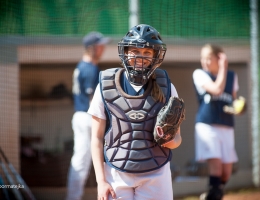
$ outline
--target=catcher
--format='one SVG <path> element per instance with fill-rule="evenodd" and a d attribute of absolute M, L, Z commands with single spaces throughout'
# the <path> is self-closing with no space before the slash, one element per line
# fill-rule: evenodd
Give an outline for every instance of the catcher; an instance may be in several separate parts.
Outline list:
<path fill-rule="evenodd" d="M 173 198 L 170 162 L 172 155 L 171 149 L 177 148 L 181 142 L 180 129 L 177 122 L 174 126 L 174 136 L 164 143 L 153 136 L 154 128 L 160 131 L 159 135 L 166 139 L 164 127 L 159 128 L 162 124 L 172 122 L 165 119 L 162 115 L 173 112 L 163 112 L 157 117 L 159 112 L 169 101 L 172 97 L 176 97 L 175 108 L 177 108 L 177 99 L 178 95 L 174 86 L 171 82 L 166 71 L 158 68 L 163 61 L 167 49 L 158 31 L 150 25 L 140 24 L 130 29 L 118 44 L 118 52 L 124 68 L 114 68 L 105 70 L 100 73 L 100 82 L 95 91 L 92 103 L 88 111 L 92 116 L 93 121 L 92 126 L 92 149 L 93 161 L 98 187 L 98 199 L 127 199 L 131 200 L 156 199 L 172 200 Z M 181 109 L 176 117 L 181 116 L 182 112 Z M 170 119 L 174 122 L 179 120 Z"/>

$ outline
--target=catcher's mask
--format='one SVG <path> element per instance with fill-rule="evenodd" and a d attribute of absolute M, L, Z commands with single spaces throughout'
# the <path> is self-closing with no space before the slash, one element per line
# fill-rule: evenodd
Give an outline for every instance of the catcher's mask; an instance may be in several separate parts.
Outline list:
<path fill-rule="evenodd" d="M 156 68 L 160 66 L 163 60 L 167 49 L 165 44 L 163 42 L 159 33 L 156 29 L 149 25 L 144 24 L 140 24 L 131 28 L 118 44 L 118 50 L 119 56 L 123 63 L 123 65 L 126 70 L 128 80 L 133 84 L 141 86 L 145 84 L 153 73 Z M 150 48 L 154 50 L 154 55 L 152 59 L 149 57 L 143 56 L 139 56 L 128 55 L 128 47 L 146 48 Z M 140 66 L 137 66 L 137 59 L 141 59 L 143 61 L 140 63 L 150 62 L 150 66 L 144 66 L 143 63 L 140 70 Z M 134 65 L 130 65 L 129 60 L 135 58 Z"/>

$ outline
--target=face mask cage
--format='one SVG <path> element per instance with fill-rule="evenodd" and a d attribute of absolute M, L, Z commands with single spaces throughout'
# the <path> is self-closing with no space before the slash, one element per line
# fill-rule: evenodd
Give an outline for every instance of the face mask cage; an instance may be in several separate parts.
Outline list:
<path fill-rule="evenodd" d="M 156 68 L 160 66 L 164 58 L 166 51 L 166 47 L 163 45 L 151 46 L 147 46 L 144 44 L 135 43 L 135 44 L 124 43 L 120 43 L 119 42 L 118 47 L 119 56 L 122 61 L 128 77 L 128 80 L 133 84 L 141 86 L 145 84 L 153 73 Z M 131 46 L 141 48 L 152 48 L 154 51 L 154 57 L 136 56 L 126 54 L 129 46 Z M 147 66 L 144 66 L 144 62 L 151 63 Z M 131 59 L 134 64 L 130 65 L 130 61 Z M 139 64 L 138 66 L 137 64 L 137 59 Z M 140 67 L 140 63 L 141 61 L 141 65 Z"/>

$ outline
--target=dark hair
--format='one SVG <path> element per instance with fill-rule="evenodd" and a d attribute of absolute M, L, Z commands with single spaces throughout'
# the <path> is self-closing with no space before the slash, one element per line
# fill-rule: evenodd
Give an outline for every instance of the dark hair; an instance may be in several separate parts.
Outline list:
<path fill-rule="evenodd" d="M 152 88 L 151 95 L 155 101 L 156 101 L 160 102 L 165 103 L 165 97 L 163 92 L 160 87 L 156 81 L 156 75 L 154 72 L 151 77 L 153 79 L 153 83 L 151 84 L 153 84 Z"/>

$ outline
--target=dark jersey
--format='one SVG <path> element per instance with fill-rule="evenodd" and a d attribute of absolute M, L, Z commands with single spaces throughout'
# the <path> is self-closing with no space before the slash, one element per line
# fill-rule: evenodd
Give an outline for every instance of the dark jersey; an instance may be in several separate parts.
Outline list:
<path fill-rule="evenodd" d="M 73 76 L 73 86 L 72 90 L 74 99 L 74 107 L 75 111 L 83 111 L 87 112 L 87 111 L 89 107 L 90 99 L 90 95 L 92 95 L 93 94 L 98 83 L 99 71 L 98 66 L 82 61 L 78 63 L 78 64 L 74 71 Z"/>
<path fill-rule="evenodd" d="M 228 71 L 227 76 L 227 78 L 225 88 L 222 94 L 218 96 L 216 96 L 212 95 L 207 92 L 203 94 L 199 94 L 199 93 L 196 89 L 196 93 L 198 98 L 199 105 L 199 109 L 198 112 L 196 116 L 196 122 L 200 122 L 208 124 L 215 124 L 224 125 L 232 127 L 234 126 L 234 119 L 233 115 L 225 113 L 223 110 L 223 107 L 232 103 L 233 99 L 232 95 L 233 91 L 234 76 L 234 72 L 232 71 Z M 215 81 L 216 77 L 207 72 L 205 73 L 208 73 L 212 80 Z"/>

